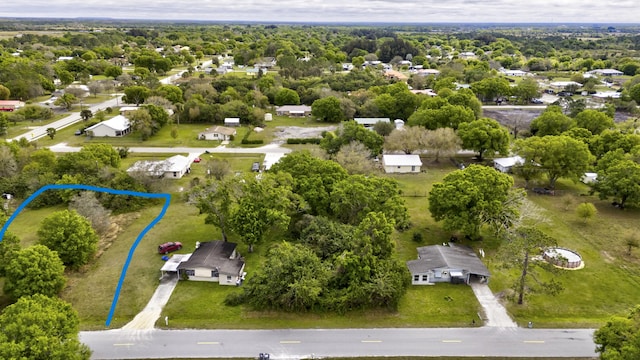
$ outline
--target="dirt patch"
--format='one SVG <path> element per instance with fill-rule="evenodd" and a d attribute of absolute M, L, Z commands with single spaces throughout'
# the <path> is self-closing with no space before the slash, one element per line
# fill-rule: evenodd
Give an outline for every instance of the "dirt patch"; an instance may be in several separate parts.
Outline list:
<path fill-rule="evenodd" d="M 532 121 L 541 114 L 543 110 L 537 109 L 524 110 L 522 109 L 506 109 L 502 110 L 484 109 L 483 112 L 484 116 L 493 119 L 497 121 L 504 126 L 511 127 L 515 122 L 521 125 L 526 125 L 527 130 Z"/>
<path fill-rule="evenodd" d="M 615 260 L 615 258 L 606 251 L 602 251 L 601 253 L 603 257 L 605 262 L 608 263 L 613 263 Z"/>
<path fill-rule="evenodd" d="M 322 133 L 326 131 L 333 131 L 337 129 L 336 125 L 331 126 L 315 127 L 280 126 L 275 127 L 274 136 L 275 138 L 273 142 L 274 143 L 282 144 L 286 142 L 286 139 L 291 138 L 320 138 Z"/>
<path fill-rule="evenodd" d="M 99 248 L 96 252 L 95 259 L 99 258 L 102 254 L 105 251 L 109 248 L 123 230 L 134 221 L 140 217 L 140 214 L 136 212 L 137 213 L 130 213 L 111 216 L 111 224 L 108 230 L 101 236 L 97 246 Z"/>

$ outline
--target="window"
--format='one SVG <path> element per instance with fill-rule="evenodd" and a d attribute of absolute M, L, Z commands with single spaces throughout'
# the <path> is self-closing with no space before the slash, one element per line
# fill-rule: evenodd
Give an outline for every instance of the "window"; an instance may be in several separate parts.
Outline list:
<path fill-rule="evenodd" d="M 227 276 L 227 281 L 231 281 L 232 280 L 232 276 L 228 275 Z"/>
<path fill-rule="evenodd" d="M 414 281 L 419 281 L 419 275 L 414 275 Z"/>
<path fill-rule="evenodd" d="M 438 278 L 442 277 L 442 273 L 441 270 L 435 270 L 434 275 L 437 279 Z"/>
<path fill-rule="evenodd" d="M 177 172 L 173 172 L 173 177 L 177 177 Z"/>
<path fill-rule="evenodd" d="M 185 270 L 185 274 L 188 276 L 195 276 L 195 270 Z"/>
<path fill-rule="evenodd" d="M 412 166 L 411 169 L 412 172 L 415 172 L 416 167 L 414 166 Z"/>
<path fill-rule="evenodd" d="M 422 281 L 428 281 L 428 275 L 422 275 Z"/>
<path fill-rule="evenodd" d="M 219 271 L 217 270 L 212 270 L 211 273 L 211 277 L 215 277 L 213 278 L 219 277 Z"/>

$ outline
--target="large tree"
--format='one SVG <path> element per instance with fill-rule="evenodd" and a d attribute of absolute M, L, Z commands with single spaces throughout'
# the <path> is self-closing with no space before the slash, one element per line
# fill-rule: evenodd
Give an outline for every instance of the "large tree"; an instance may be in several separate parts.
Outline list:
<path fill-rule="evenodd" d="M 312 103 L 312 116 L 316 119 L 320 121 L 327 122 L 339 122 L 345 120 L 345 116 L 340 106 L 340 100 L 333 96 L 326 97 L 316 100 Z"/>
<path fill-rule="evenodd" d="M 448 104 L 436 109 L 430 108 L 422 108 L 414 112 L 408 119 L 408 124 L 414 126 L 423 126 L 431 130 L 439 128 L 446 127 L 457 129 L 461 123 L 470 122 L 477 119 L 472 109 L 459 105 L 452 105 Z"/>
<path fill-rule="evenodd" d="M 411 126 L 393 130 L 389 135 L 385 137 L 384 149 L 391 152 L 396 151 L 401 151 L 406 154 L 411 154 L 416 151 L 425 149 L 428 129 L 418 126 Z"/>
<path fill-rule="evenodd" d="M 563 287 L 554 277 L 547 281 L 542 281 L 543 277 L 536 274 L 536 269 L 553 270 L 552 266 L 544 261 L 535 261 L 534 258 L 541 256 L 541 251 L 556 244 L 554 240 L 535 227 L 525 227 L 517 227 L 509 238 L 509 241 L 503 243 L 501 251 L 507 265 L 517 268 L 519 273 L 513 286 L 515 290 L 518 304 L 523 304 L 525 293 L 530 292 L 545 292 L 554 295 L 561 291 Z M 534 283 L 530 282 L 534 279 Z"/>
<path fill-rule="evenodd" d="M 286 105 L 300 105 L 300 98 L 297 92 L 291 89 L 285 88 L 281 88 L 276 94 L 274 99 L 275 101 L 275 105 L 279 106 Z"/>
<path fill-rule="evenodd" d="M 6 281 L 4 285 L 4 292 L 12 298 L 17 299 L 24 296 L 28 296 L 36 294 L 41 294 L 47 296 L 57 296 L 64 286 L 66 282 L 64 275 L 64 266 L 57 253 L 42 245 L 34 245 L 16 252 L 6 268 Z"/>
<path fill-rule="evenodd" d="M 565 135 L 557 136 L 532 137 L 522 140 L 516 141 L 516 152 L 527 161 L 539 165 L 541 171 L 547 174 L 549 181 L 549 186 L 553 189 L 558 178 L 565 177 L 577 181 L 582 177 L 592 163 L 594 159 L 585 143 Z"/>
<path fill-rule="evenodd" d="M 376 156 L 382 152 L 384 142 L 384 138 L 375 132 L 365 128 L 363 125 L 358 124 L 354 121 L 346 121 L 341 124 L 335 132 L 326 132 L 323 137 L 320 143 L 320 147 L 330 154 L 334 154 L 338 152 L 342 146 L 350 143 L 354 141 L 358 141 L 367 147 L 370 151 L 370 156 Z"/>
<path fill-rule="evenodd" d="M 473 83 L 470 88 L 481 98 L 483 102 L 491 102 L 501 98 L 502 97 L 510 95 L 511 91 L 510 85 L 507 79 L 502 77 L 489 77 Z"/>
<path fill-rule="evenodd" d="M 302 200 L 292 192 L 293 179 L 289 174 L 280 173 L 278 174 L 263 174 L 259 180 L 254 176 L 250 176 L 243 179 L 239 196 L 236 204 L 231 211 L 230 224 L 235 233 L 239 235 L 249 247 L 249 252 L 253 251 L 254 245 L 259 244 L 270 231 L 282 231 L 288 227 L 292 215 L 301 210 L 304 205 Z"/>
<path fill-rule="evenodd" d="M 135 85 L 137 86 L 129 86 L 124 89 L 124 95 L 122 99 L 123 102 L 128 103 L 134 104 L 138 106 L 146 101 L 145 100 L 151 95 L 151 90 L 144 86 Z"/>
<path fill-rule="evenodd" d="M 0 277 L 4 277 L 6 270 L 9 266 L 11 259 L 15 258 L 15 254 L 20 250 L 20 239 L 14 234 L 9 232 L 5 232 L 4 236 L 0 242 Z M 0 226 L 4 225 L 6 219 L 3 213 L 0 213 Z"/>
<path fill-rule="evenodd" d="M 60 299 L 47 297 L 43 295 L 35 295 L 28 297 L 24 297 L 6 308 L 0 317 L 0 358 L 7 359 L 54 360 L 89 360 L 91 353 L 90 349 L 85 345 L 80 343 L 78 338 L 79 326 L 78 315 L 69 304 Z"/>
<path fill-rule="evenodd" d="M 441 156 L 447 156 L 456 154 L 461 149 L 462 141 L 452 128 L 439 128 L 437 129 L 427 131 L 426 135 L 424 148 L 427 150 L 429 155 L 434 156 L 434 161 L 438 163 Z"/>
<path fill-rule="evenodd" d="M 486 152 L 492 155 L 498 153 L 502 155 L 506 155 L 508 151 L 509 141 L 509 134 L 506 128 L 502 127 L 497 121 L 489 118 L 483 118 L 467 123 L 461 123 L 458 129 L 458 135 L 462 141 L 463 148 L 476 151 L 478 154 L 478 159 L 481 160 Z"/>
<path fill-rule="evenodd" d="M 361 175 L 354 175 L 334 184 L 331 194 L 331 207 L 334 217 L 343 223 L 355 225 L 360 223 L 369 212 L 380 212 L 384 213 L 387 219 L 392 219 L 395 223 L 395 227 L 399 229 L 403 229 L 409 226 L 409 218 L 406 206 L 401 196 L 400 188 L 395 180 L 389 178 L 373 177 L 369 177 Z"/>
<path fill-rule="evenodd" d="M 460 231 L 472 237 L 477 237 L 480 232 L 480 227 L 486 220 L 500 216 L 505 210 L 505 206 L 513 206 L 506 203 L 513 184 L 513 177 L 499 172 L 492 168 L 479 165 L 472 165 L 462 170 L 457 170 L 445 176 L 442 182 L 435 183 L 429 194 L 429 210 L 436 221 L 443 221 L 444 229 L 450 231 Z"/>
<path fill-rule="evenodd" d="M 331 203 L 330 196 L 336 183 L 340 182 L 348 177 L 347 172 L 340 165 L 333 161 L 329 160 L 325 160 L 315 157 L 308 151 L 299 151 L 291 153 L 272 166 L 270 173 L 286 172 L 292 175 L 293 179 L 293 191 L 304 198 L 310 208 L 309 211 L 311 215 L 329 215 L 331 212 L 330 207 Z"/>
<path fill-rule="evenodd" d="M 234 177 L 226 180 L 215 180 L 194 188 L 189 195 L 189 201 L 194 204 L 199 209 L 201 214 L 206 214 L 205 223 L 213 225 L 221 230 L 223 241 L 227 241 L 228 237 L 228 233 L 231 229 L 231 213 L 239 195 L 240 184 Z"/>
<path fill-rule="evenodd" d="M 577 114 L 576 118 L 577 126 L 588 130 L 594 135 L 598 135 L 606 129 L 610 129 L 614 127 L 614 120 L 605 113 L 597 110 L 590 109 L 586 109 Z"/>
<path fill-rule="evenodd" d="M 595 190 L 599 192 L 600 197 L 604 199 L 610 197 L 619 203 L 620 208 L 624 208 L 625 205 L 632 204 L 636 205 L 640 204 L 640 164 L 628 158 L 621 158 L 623 159 L 613 160 L 605 165 L 598 167 L 602 170 L 598 172 L 598 178 L 594 185 Z M 601 160 L 598 164 L 606 162 Z M 608 160 L 604 157 L 603 160 Z"/>
<path fill-rule="evenodd" d="M 640 305 L 630 310 L 628 315 L 624 316 L 614 316 L 609 319 L 606 324 L 595 331 L 594 336 L 594 341 L 596 345 L 596 352 L 600 353 L 600 359 L 607 360 L 630 360 L 640 358 Z"/>
<path fill-rule="evenodd" d="M 576 126 L 576 121 L 562 113 L 562 108 L 559 106 L 549 106 L 543 113 L 532 121 L 531 126 L 531 133 L 537 136 L 559 135 L 571 128 Z"/>
<path fill-rule="evenodd" d="M 43 220 L 37 232 L 40 243 L 57 252 L 64 264 L 72 268 L 77 268 L 89 262 L 95 253 L 98 238 L 89 221 L 75 211 L 63 210 L 54 213 Z"/>

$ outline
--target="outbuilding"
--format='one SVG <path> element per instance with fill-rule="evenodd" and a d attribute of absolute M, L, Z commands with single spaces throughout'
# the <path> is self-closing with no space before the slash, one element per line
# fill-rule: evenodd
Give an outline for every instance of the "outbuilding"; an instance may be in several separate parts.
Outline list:
<path fill-rule="evenodd" d="M 524 163 L 525 160 L 521 157 L 516 155 L 511 157 L 501 158 L 497 158 L 493 160 L 494 166 L 495 169 L 503 173 L 508 173 L 512 171 L 513 166 L 525 164 Z"/>
<path fill-rule="evenodd" d="M 225 118 L 224 121 L 224 125 L 227 126 L 240 126 L 240 118 Z"/>
<path fill-rule="evenodd" d="M 419 155 L 393 155 L 385 154 L 382 158 L 383 167 L 386 173 L 419 173 L 421 170 L 422 162 Z"/>

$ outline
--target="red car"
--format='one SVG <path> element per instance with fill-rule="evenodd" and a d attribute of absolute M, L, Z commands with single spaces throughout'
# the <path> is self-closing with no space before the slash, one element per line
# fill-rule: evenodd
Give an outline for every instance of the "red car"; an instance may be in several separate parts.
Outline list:
<path fill-rule="evenodd" d="M 170 252 L 176 251 L 181 249 L 183 245 L 179 242 L 168 242 L 158 246 L 158 253 L 163 254 L 167 254 Z"/>
<path fill-rule="evenodd" d="M 199 163 L 201 162 L 201 158 L 200 157 L 196 157 L 193 161 L 195 163 Z"/>

